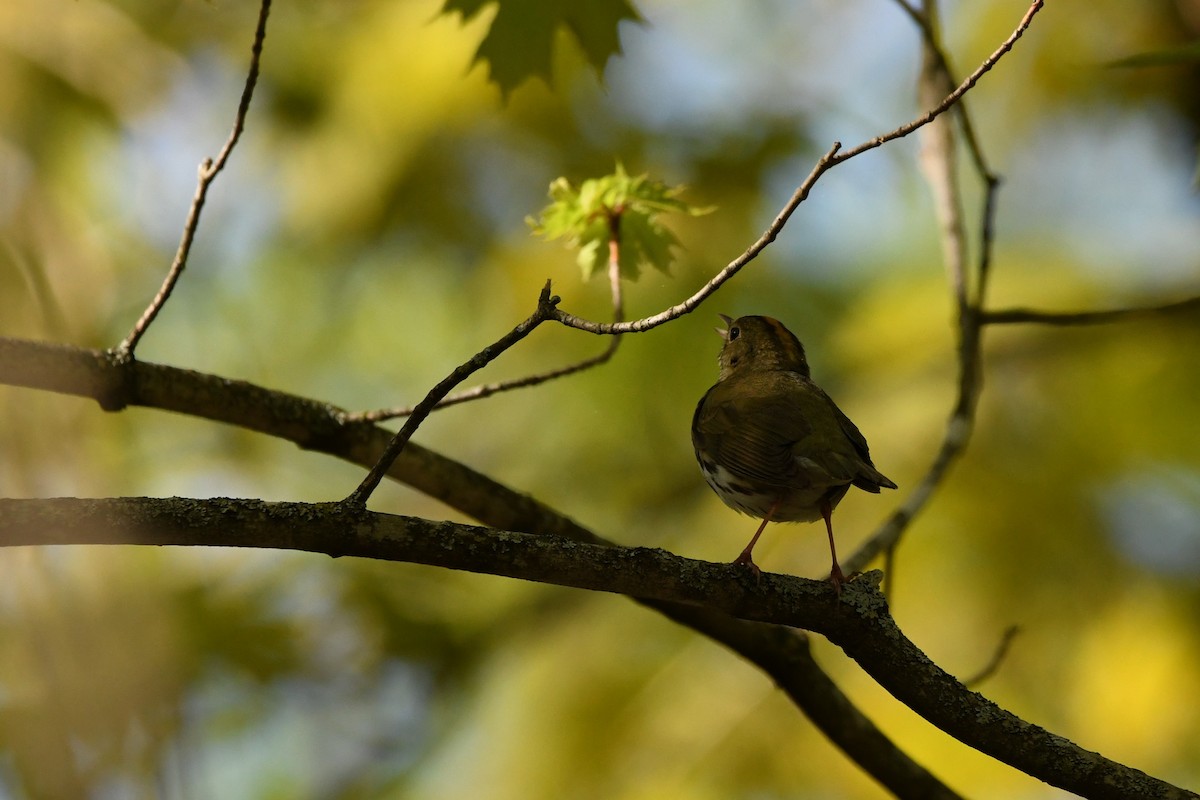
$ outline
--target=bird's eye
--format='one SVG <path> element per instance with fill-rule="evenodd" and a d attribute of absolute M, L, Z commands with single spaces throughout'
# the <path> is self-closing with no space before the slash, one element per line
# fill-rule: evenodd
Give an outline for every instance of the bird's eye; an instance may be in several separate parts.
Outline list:
<path fill-rule="evenodd" d="M 732 326 L 729 330 L 728 335 L 728 341 L 733 341 L 739 337 L 740 333 L 740 328 L 736 326 Z"/>

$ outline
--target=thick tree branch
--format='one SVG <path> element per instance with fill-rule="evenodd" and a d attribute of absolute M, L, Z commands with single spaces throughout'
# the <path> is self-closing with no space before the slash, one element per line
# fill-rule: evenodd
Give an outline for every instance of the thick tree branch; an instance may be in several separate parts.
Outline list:
<path fill-rule="evenodd" d="M 905 756 L 849 699 L 814 660 L 806 633 L 782 626 L 736 619 L 718 611 L 690 606 L 641 600 L 646 604 L 684 625 L 695 628 L 694 620 L 697 615 L 703 616 L 704 630 L 723 644 L 768 674 L 815 726 L 863 769 L 898 797 L 922 798 L 926 800 L 948 800 L 960 797 L 922 767 Z"/>
<path fill-rule="evenodd" d="M 657 549 L 615 547 L 451 523 L 373 513 L 344 504 L 269 503 L 256 500 L 157 498 L 0 500 L 0 545 L 93 544 L 204 545 L 278 548 L 424 564 L 625 595 L 649 601 L 714 609 L 735 618 L 813 630 L 839 646 L 882 686 L 924 718 L 966 744 L 1050 784 L 1088 798 L 1200 799 L 1200 796 L 1110 760 L 1016 717 L 963 685 L 931 661 L 896 625 L 877 586 L 883 574 L 872 572 L 846 584 L 838 596 L 826 582 L 773 574 L 755 580 L 735 565 L 688 560 Z"/>
<path fill-rule="evenodd" d="M 294 442 L 300 447 L 332 455 L 367 468 L 377 462 L 393 434 L 377 426 L 347 420 L 348 414 L 337 407 L 243 382 L 152 363 L 118 361 L 105 352 L 0 337 L 0 382 L 92 398 L 111 411 L 131 406 L 153 407 L 233 425 Z M 728 647 L 768 674 L 831 741 L 895 795 L 949 800 L 957 796 L 902 752 L 863 716 L 794 641 L 780 648 L 784 635 L 769 625 L 738 620 L 711 609 L 640 600 L 644 604 Z M 387 474 L 473 518 L 498 528 L 595 544 L 609 544 L 590 531 L 529 496 L 514 491 L 461 464 L 410 442 Z"/>

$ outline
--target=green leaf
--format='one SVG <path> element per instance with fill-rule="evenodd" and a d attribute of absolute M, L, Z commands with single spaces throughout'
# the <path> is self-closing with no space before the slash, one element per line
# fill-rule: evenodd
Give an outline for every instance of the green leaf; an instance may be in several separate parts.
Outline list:
<path fill-rule="evenodd" d="M 658 220 L 660 214 L 672 212 L 694 216 L 711 213 L 712 207 L 695 207 L 678 198 L 684 187 L 669 187 L 647 175 L 629 176 L 619 162 L 613 174 L 584 181 L 577 190 L 567 179 L 560 177 L 550 184 L 549 193 L 552 202 L 543 209 L 539 219 L 526 218 L 534 233 L 550 240 L 563 239 L 567 246 L 578 249 L 577 258 L 585 280 L 598 273 L 607 274 L 610 252 L 609 243 L 616 235 L 618 248 L 618 266 L 622 278 L 635 281 L 646 264 L 668 275 L 673 258 L 672 248 L 680 245 L 675 235 Z"/>
<path fill-rule="evenodd" d="M 629 0 L 498 0 L 496 15 L 473 59 L 489 63 L 490 77 L 506 95 L 528 78 L 539 77 L 549 81 L 554 36 L 561 27 L 571 32 L 589 63 L 600 73 L 610 57 L 620 53 L 619 23 L 625 19 L 641 22 L 641 18 Z M 445 0 L 441 14 L 459 12 L 466 21 L 472 18 L 491 2 L 486 0 Z"/>

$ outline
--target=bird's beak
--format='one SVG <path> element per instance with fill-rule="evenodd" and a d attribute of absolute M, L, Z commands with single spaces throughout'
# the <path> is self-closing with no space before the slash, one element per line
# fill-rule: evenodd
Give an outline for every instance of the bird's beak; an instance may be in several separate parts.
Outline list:
<path fill-rule="evenodd" d="M 726 342 L 728 339 L 728 332 L 729 326 L 731 326 L 733 321 L 731 317 L 723 314 L 718 314 L 719 318 L 725 323 L 725 328 L 715 328 L 715 330 Z"/>

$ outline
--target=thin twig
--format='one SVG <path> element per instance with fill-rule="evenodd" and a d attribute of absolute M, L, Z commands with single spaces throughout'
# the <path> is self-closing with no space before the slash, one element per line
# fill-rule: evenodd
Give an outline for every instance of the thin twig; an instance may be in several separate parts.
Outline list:
<path fill-rule="evenodd" d="M 184 271 L 210 185 L 221 171 L 241 136 L 258 76 L 271 0 L 262 0 L 251 52 L 251 57 L 246 80 L 230 134 L 216 158 L 206 158 L 199 164 L 197 185 L 176 253 L 165 280 L 153 299 L 124 340 L 115 348 L 115 352 L 123 361 L 132 358 L 136 346 L 169 298 L 176 284 Z"/>
<path fill-rule="evenodd" d="M 982 159 L 976 161 L 977 168 L 985 180 L 984 195 L 983 221 L 981 231 L 981 249 L 974 295 L 971 301 L 970 306 L 975 316 L 975 320 L 981 327 L 984 323 L 984 314 L 983 309 L 990 280 L 993 251 L 991 244 L 994 240 L 995 233 L 996 203 L 1002 178 L 986 170 Z"/>
<path fill-rule="evenodd" d="M 437 403 L 455 387 L 472 374 L 485 366 L 515 344 L 523 339 L 539 325 L 552 317 L 559 298 L 550 294 L 551 284 L 547 281 L 539 296 L 536 311 L 511 331 L 458 367 L 429 391 L 391 440 L 378 461 L 361 483 L 344 501 L 349 506 L 362 508 L 418 428 L 433 410 Z"/>
<path fill-rule="evenodd" d="M 974 675 L 961 681 L 966 688 L 975 689 L 983 682 L 994 675 L 1006 657 L 1016 636 L 1021 631 L 1018 625 L 1010 625 L 1002 634 L 999 642 L 987 664 Z"/>
<path fill-rule="evenodd" d="M 448 395 L 434 406 L 436 410 L 512 390 L 534 386 L 559 378 L 574 374 L 605 363 L 610 360 L 618 348 L 620 341 L 620 336 L 613 336 L 601 353 L 578 362 L 562 367 L 520 378 L 478 385 L 463 391 Z M 410 416 L 417 409 L 416 405 L 349 414 L 345 418 L 350 422 L 379 422 L 391 419 Z"/>
<path fill-rule="evenodd" d="M 1018 25 L 1009 37 L 990 55 L 952 92 L 936 106 L 910 122 L 848 150 L 842 150 L 840 142 L 835 142 L 817 163 L 761 237 L 742 254 L 732 261 L 693 295 L 655 315 L 619 324 L 597 323 L 557 309 L 554 318 L 562 324 L 596 334 L 607 335 L 644 332 L 691 312 L 752 260 L 776 238 L 793 212 L 807 197 L 816 181 L 829 169 L 862 153 L 908 135 L 934 120 L 957 103 L 1009 51 L 1028 28 L 1037 12 L 1043 7 L 1045 0 L 1034 0 Z"/>
<path fill-rule="evenodd" d="M 534 386 L 589 369 L 606 363 L 614 356 L 619 347 L 621 335 L 614 335 L 602 352 L 596 355 L 566 366 L 514 379 L 479 385 L 463 391 L 447 395 L 435 405 L 434 410 L 490 396 L 502 392 Z M 618 323 L 624 320 L 623 298 L 619 264 L 620 245 L 619 240 L 619 216 L 613 215 L 616 219 L 609 218 L 613 233 L 609 240 L 610 254 L 608 272 L 613 313 L 613 322 Z M 391 419 L 410 416 L 418 406 L 405 406 L 351 414 L 346 415 L 346 422 L 368 422 L 375 423 Z"/>
<path fill-rule="evenodd" d="M 839 163 L 886 143 L 906 136 L 935 119 L 956 104 L 1012 48 L 1028 28 L 1037 12 L 1043 7 L 1045 0 L 1034 0 L 1018 25 L 1006 40 L 990 55 L 940 103 L 920 117 L 885 134 L 843 152 L 836 157 L 835 162 Z"/>
<path fill-rule="evenodd" d="M 1101 324 L 1154 317 L 1167 314 L 1200 311 L 1200 296 L 1149 307 L 1133 307 L 1107 310 L 1072 312 L 1052 312 L 1021 308 L 1005 309 L 981 312 L 981 324 L 1005 324 L 1024 323 L 1063 326 Z"/>
<path fill-rule="evenodd" d="M 902 10 L 906 12 L 918 27 L 927 31 L 928 28 L 926 20 L 919 10 L 905 0 L 893 0 Z"/>

